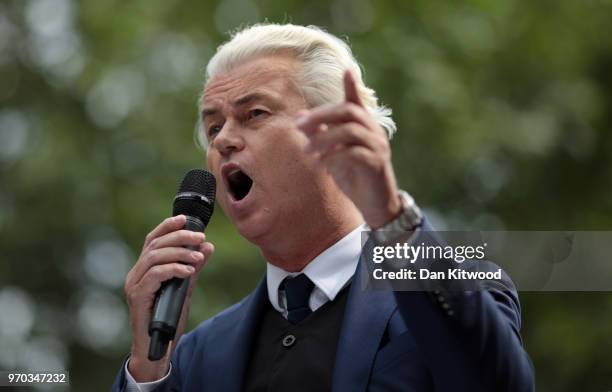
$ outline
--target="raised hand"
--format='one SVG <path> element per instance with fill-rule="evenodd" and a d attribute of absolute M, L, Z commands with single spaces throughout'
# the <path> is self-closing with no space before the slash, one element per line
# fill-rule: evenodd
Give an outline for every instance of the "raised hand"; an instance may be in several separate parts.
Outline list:
<path fill-rule="evenodd" d="M 307 151 L 317 156 L 320 162 L 332 176 L 340 188 L 354 203 L 361 212 L 370 227 L 375 228 L 383 226 L 399 214 L 402 208 L 391 160 L 391 150 L 386 133 L 367 110 L 359 97 L 355 80 L 351 72 L 347 70 L 344 75 L 345 102 L 338 104 L 321 106 L 308 111 L 300 111 L 297 121 L 297 127 L 309 137 L 310 141 L 307 147 Z"/>

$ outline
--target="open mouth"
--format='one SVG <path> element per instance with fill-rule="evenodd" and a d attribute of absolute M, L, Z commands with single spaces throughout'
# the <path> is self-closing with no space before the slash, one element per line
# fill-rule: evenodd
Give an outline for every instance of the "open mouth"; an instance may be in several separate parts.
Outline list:
<path fill-rule="evenodd" d="M 243 199 L 247 196 L 251 189 L 253 184 L 253 180 L 245 173 L 241 169 L 237 169 L 232 171 L 227 175 L 227 179 L 228 189 L 234 199 L 238 201 Z"/>

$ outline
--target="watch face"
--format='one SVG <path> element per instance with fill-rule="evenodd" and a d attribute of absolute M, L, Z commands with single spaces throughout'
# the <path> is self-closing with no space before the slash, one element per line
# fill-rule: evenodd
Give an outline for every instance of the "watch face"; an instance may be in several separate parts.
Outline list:
<path fill-rule="evenodd" d="M 422 219 L 422 215 L 420 210 L 415 203 L 413 198 L 409 194 L 404 191 L 400 191 L 400 195 L 404 204 L 404 210 L 398 219 L 401 219 L 401 224 L 404 230 L 411 230 L 420 225 Z"/>

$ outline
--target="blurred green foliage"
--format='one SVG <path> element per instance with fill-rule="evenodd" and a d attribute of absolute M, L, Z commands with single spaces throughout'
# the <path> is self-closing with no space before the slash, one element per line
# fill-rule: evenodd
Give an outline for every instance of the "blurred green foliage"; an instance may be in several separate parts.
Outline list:
<path fill-rule="evenodd" d="M 400 129 L 393 141 L 394 163 L 401 187 L 412 193 L 439 229 L 494 229 L 607 230 L 612 226 L 612 111 L 612 2 L 608 0 L 544 1 L 449 1 L 353 0 L 273 2 L 269 0 L 178 1 L 2 0 L 0 10 L 0 369 L 69 368 L 74 390 L 107 390 L 129 347 L 128 319 L 122 292 L 122 280 L 139 253 L 144 235 L 167 215 L 179 179 L 187 169 L 203 165 L 204 155 L 193 144 L 197 97 L 202 86 L 204 66 L 218 44 L 228 38 L 226 32 L 244 24 L 265 21 L 316 24 L 348 40 L 365 70 L 366 81 L 393 110 Z M 524 343 L 535 364 L 539 391 L 600 391 L 612 389 L 612 293 L 522 293 Z M 238 235 L 219 208 L 207 232 L 218 249 L 199 282 L 190 317 L 191 327 L 246 295 L 261 277 L 265 265 L 257 250 Z"/>

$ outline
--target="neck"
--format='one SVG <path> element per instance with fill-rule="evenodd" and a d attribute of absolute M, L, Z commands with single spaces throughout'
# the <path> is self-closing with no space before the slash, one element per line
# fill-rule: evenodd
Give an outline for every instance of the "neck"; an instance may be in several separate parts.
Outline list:
<path fill-rule="evenodd" d="M 268 246 L 261 244 L 260 249 L 264 258 L 270 263 L 288 272 L 297 272 L 301 271 L 316 257 L 328 248 L 337 242 L 364 222 L 359 213 L 353 213 L 336 220 L 321 219 L 317 225 L 301 225 L 311 229 L 301 230 L 291 235 L 287 235 L 290 233 L 283 233 L 284 240 L 275 243 Z"/>

